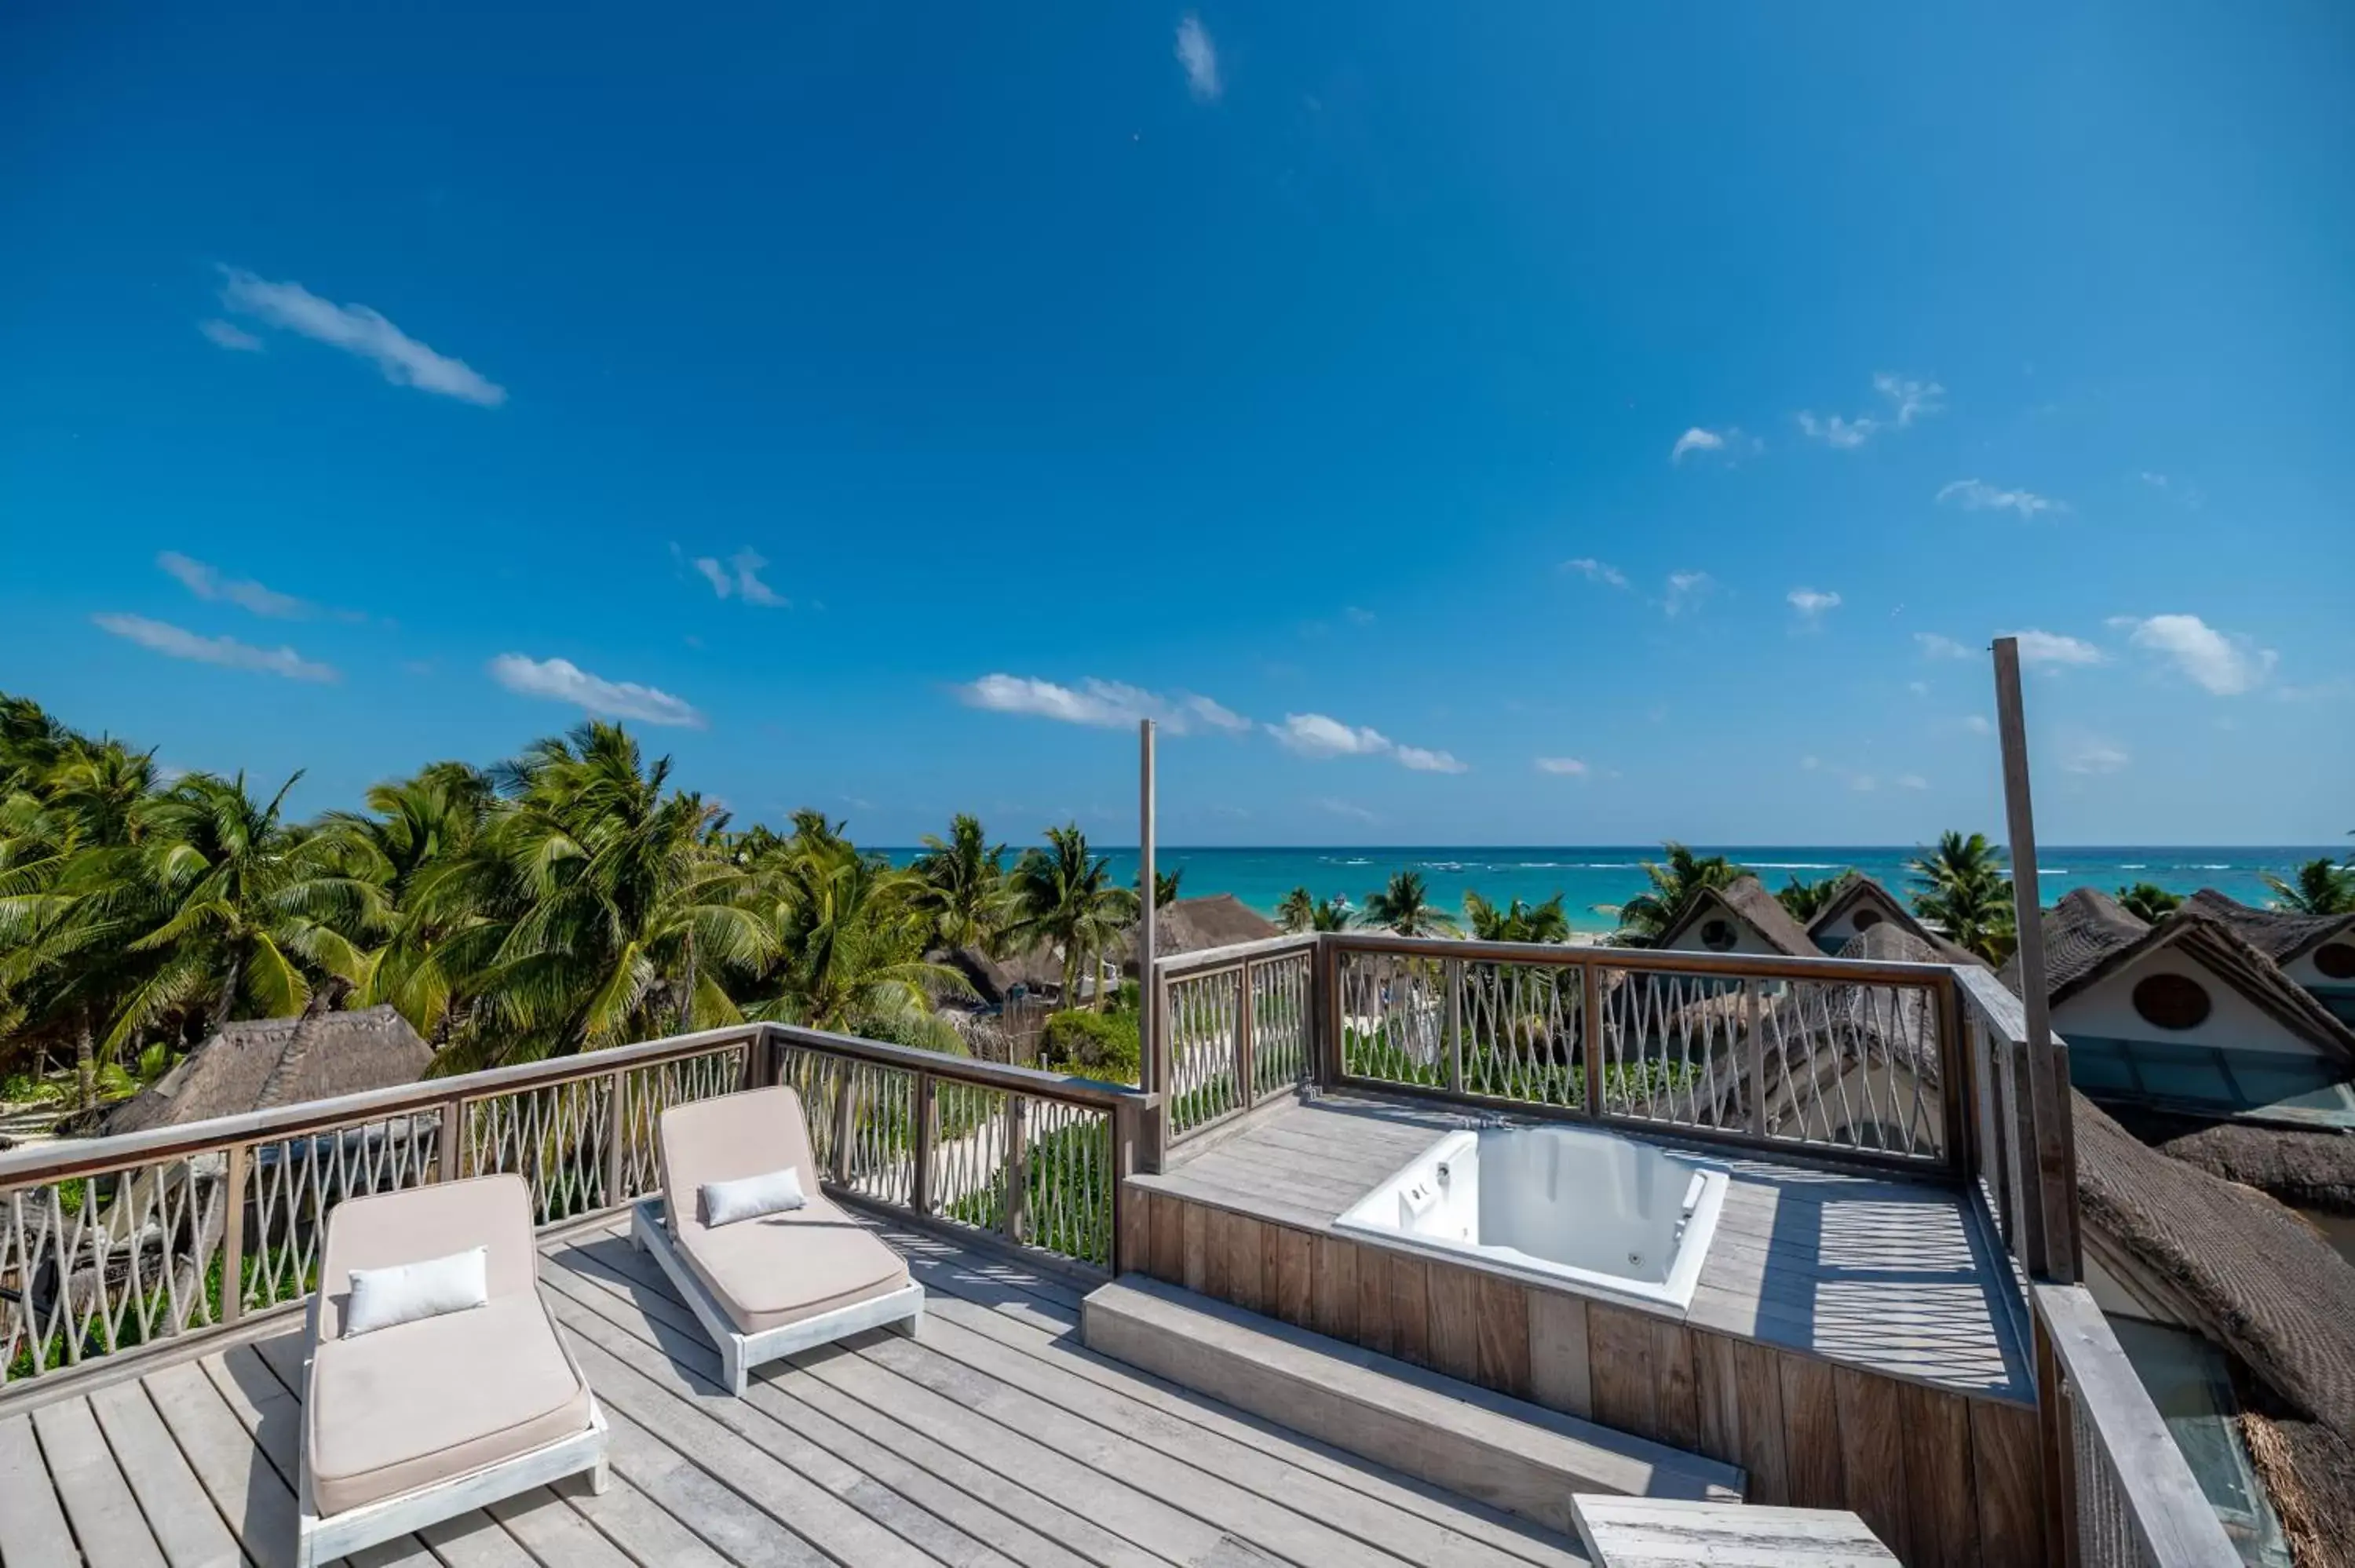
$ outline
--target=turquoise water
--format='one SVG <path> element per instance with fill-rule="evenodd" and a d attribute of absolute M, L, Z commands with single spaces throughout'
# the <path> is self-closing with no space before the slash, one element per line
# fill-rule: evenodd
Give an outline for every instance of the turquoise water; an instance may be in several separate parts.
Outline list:
<path fill-rule="evenodd" d="M 1659 857 L 1658 845 L 1636 847 L 1161 848 L 1160 869 L 1182 871 L 1181 895 L 1231 893 L 1266 914 L 1294 887 L 1305 885 L 1315 896 L 1342 895 L 1358 906 L 1395 871 L 1414 870 L 1423 874 L 1433 903 L 1459 909 L 1465 891 L 1476 890 L 1500 906 L 1516 897 L 1540 902 L 1560 891 L 1576 928 L 1606 931 L 1613 922 L 1593 906 L 1619 904 L 1646 887 L 1640 862 Z M 2268 895 L 2259 873 L 2286 874 L 2305 859 L 2345 853 L 2344 844 L 2314 848 L 2043 847 L 2041 851 L 2043 903 L 2082 885 L 2110 890 L 2142 880 L 2183 895 L 2209 885 L 2245 902 L 2261 905 Z M 1902 892 L 1911 884 L 1903 864 L 1920 852 L 1913 846 L 1866 848 L 1697 846 L 1709 854 L 1721 853 L 1755 871 L 1773 888 L 1794 877 L 1811 882 L 1853 867 Z M 1136 858 L 1134 849 L 1105 849 L 1114 876 L 1133 881 Z M 904 863 L 912 851 L 894 850 L 893 860 Z"/>

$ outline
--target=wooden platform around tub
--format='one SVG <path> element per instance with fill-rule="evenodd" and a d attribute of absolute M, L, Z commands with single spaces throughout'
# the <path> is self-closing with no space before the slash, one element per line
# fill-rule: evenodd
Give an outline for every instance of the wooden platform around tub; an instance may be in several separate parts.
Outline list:
<path fill-rule="evenodd" d="M 1333 1096 L 1262 1117 L 1164 1173 L 1129 1179 L 1136 1216 L 1124 1264 L 1155 1277 L 1501 1392 L 1745 1468 L 1750 1502 L 1854 1510 L 1909 1563 L 2036 1563 L 2041 1554 L 2034 1393 L 1997 1257 L 1948 1189 L 1646 1139 L 1730 1178 L 1724 1208 L 1689 1310 L 1612 1299 L 1454 1264 L 1332 1227 L 1337 1213 L 1467 1119 L 1451 1111 L 1361 1096 Z"/>

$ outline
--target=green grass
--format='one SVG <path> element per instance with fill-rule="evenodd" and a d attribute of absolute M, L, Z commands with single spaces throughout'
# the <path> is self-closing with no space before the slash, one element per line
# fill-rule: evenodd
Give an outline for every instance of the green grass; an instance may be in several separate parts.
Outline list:
<path fill-rule="evenodd" d="M 1090 1122 L 1062 1128 L 1030 1143 L 1027 1168 L 1024 1242 L 1046 1251 L 1109 1269 L 1112 1262 L 1111 1197 L 1113 1181 L 1108 1133 L 1103 1125 Z M 985 1230 L 1003 1230 L 1009 1174 L 1001 1168 L 989 1185 L 953 1202 L 943 1212 L 947 1218 Z"/>

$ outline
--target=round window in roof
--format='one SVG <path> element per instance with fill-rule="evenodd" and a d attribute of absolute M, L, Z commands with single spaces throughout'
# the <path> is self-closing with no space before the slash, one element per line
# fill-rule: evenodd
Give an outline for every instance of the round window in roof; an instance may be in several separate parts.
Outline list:
<path fill-rule="evenodd" d="M 2207 990 L 2196 980 L 2179 974 L 2165 973 L 2148 976 L 2136 985 L 2131 994 L 2132 1006 L 2139 1017 L 2155 1027 L 2173 1031 L 2193 1030 L 2207 1020 L 2212 1009 Z"/>
<path fill-rule="evenodd" d="M 1855 929 L 1861 932 L 1882 923 L 1883 916 L 1879 910 L 1868 907 L 1858 910 L 1853 917 L 1852 924 Z"/>
<path fill-rule="evenodd" d="M 2321 946 L 2314 955 L 2315 967 L 2326 977 L 2334 980 L 2355 980 L 2355 945 L 2334 941 Z"/>
<path fill-rule="evenodd" d="M 1732 948 L 1736 940 L 1736 933 L 1731 922 L 1721 917 L 1710 919 L 1701 927 L 1700 934 L 1704 946 L 1713 951 L 1726 951 Z"/>

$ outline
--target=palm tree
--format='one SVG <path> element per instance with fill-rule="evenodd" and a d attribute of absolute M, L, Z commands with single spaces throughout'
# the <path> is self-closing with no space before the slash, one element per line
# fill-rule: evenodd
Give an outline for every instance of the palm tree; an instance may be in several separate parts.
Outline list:
<path fill-rule="evenodd" d="M 2115 896 L 2121 906 L 2137 917 L 2147 923 L 2156 924 L 2182 905 L 2183 897 L 2147 882 L 2137 882 L 2117 888 Z"/>
<path fill-rule="evenodd" d="M 1944 832 L 1936 848 L 1920 853 L 1908 864 L 1919 885 L 1911 897 L 1915 913 L 1952 940 L 1994 966 L 2007 959 L 2017 942 L 2016 889 L 2007 885 L 1997 850 L 1983 833 Z"/>
<path fill-rule="evenodd" d="M 1787 879 L 1785 886 L 1776 891 L 1775 897 L 1786 912 L 1804 924 L 1815 918 L 1828 906 L 1853 873 L 1851 869 L 1834 876 L 1805 883 L 1794 874 Z"/>
<path fill-rule="evenodd" d="M 803 813 L 803 831 L 772 849 L 753 869 L 761 885 L 754 901 L 772 927 L 771 961 L 751 982 L 750 1015 L 837 1032 L 861 1033 L 935 1049 L 960 1049 L 955 1031 L 932 1012 L 934 992 L 969 989 L 961 973 L 923 958 L 928 940 L 938 934 L 938 886 L 915 871 L 894 871 L 879 856 L 859 853 L 814 813 Z"/>
<path fill-rule="evenodd" d="M 1348 928 L 1351 919 L 1346 901 L 1338 895 L 1315 899 L 1304 885 L 1295 888 L 1278 904 L 1276 914 L 1278 922 L 1285 931 L 1295 933 L 1337 931 Z"/>
<path fill-rule="evenodd" d="M 2313 916 L 2328 916 L 2355 912 L 2355 870 L 2345 869 L 2326 857 L 2307 861 L 2298 866 L 2291 882 L 2271 873 L 2262 874 L 2262 879 L 2274 895 L 2270 906 L 2275 909 Z"/>
<path fill-rule="evenodd" d="M 1084 832 L 1075 823 L 1047 830 L 1048 846 L 1026 851 L 1011 875 L 1017 916 L 1008 931 L 1008 944 L 1026 948 L 1050 943 L 1060 950 L 1064 1005 L 1074 1005 L 1082 961 L 1105 950 L 1140 914 L 1137 894 L 1111 881 L 1105 858 L 1092 857 Z M 1100 985 L 1093 1001 L 1101 1011 L 1103 989 Z"/>
<path fill-rule="evenodd" d="M 1705 888 L 1721 889 L 1746 873 L 1722 855 L 1701 856 L 1677 840 L 1664 842 L 1665 863 L 1644 862 L 1641 867 L 1649 884 L 1647 890 L 1618 906 L 1599 906 L 1596 911 L 1614 916 L 1619 924 L 1611 939 L 1622 946 L 1649 946 L 1664 936 L 1677 913 L 1694 894 Z"/>
<path fill-rule="evenodd" d="M 1159 910 L 1174 903 L 1179 895 L 1179 888 L 1183 874 L 1183 866 L 1167 872 L 1156 871 L 1155 878 L 1155 907 Z"/>
<path fill-rule="evenodd" d="M 990 949 L 996 944 L 1009 915 L 1004 863 L 1006 846 L 988 844 L 980 821 L 971 814 L 958 813 L 953 818 L 947 840 L 926 834 L 922 850 L 911 865 L 917 883 L 911 893 L 914 907 L 931 921 L 932 943 L 940 948 Z"/>
<path fill-rule="evenodd" d="M 1429 902 L 1423 875 L 1411 870 L 1393 873 L 1384 889 L 1368 896 L 1360 923 L 1369 927 L 1380 927 L 1409 938 L 1455 935 L 1459 928 L 1455 921 Z"/>
<path fill-rule="evenodd" d="M 1569 940 L 1570 927 L 1563 906 L 1563 895 L 1558 893 L 1545 902 L 1532 906 L 1517 897 L 1502 911 L 1476 892 L 1467 891 L 1465 900 L 1466 920 L 1476 938 L 1493 941 L 1560 943 Z"/>

